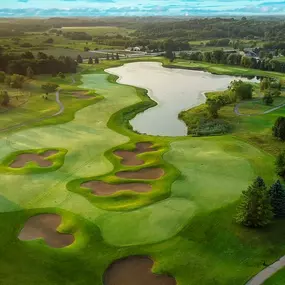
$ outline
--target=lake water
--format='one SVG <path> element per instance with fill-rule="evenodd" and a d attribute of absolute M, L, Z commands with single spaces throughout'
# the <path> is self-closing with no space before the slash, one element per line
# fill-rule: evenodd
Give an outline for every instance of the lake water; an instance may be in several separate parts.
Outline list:
<path fill-rule="evenodd" d="M 231 81 L 242 79 L 238 77 L 219 75 L 214 75 L 207 72 L 178 69 L 174 69 L 164 68 L 161 63 L 151 62 L 138 62 L 126 64 L 120 67 L 107 69 L 106 72 L 119 76 L 118 83 L 131 85 L 144 88 L 148 90 L 148 95 L 159 104 L 155 107 L 151 108 L 139 114 L 130 122 L 134 130 L 140 133 L 144 134 L 164 136 L 187 136 L 187 128 L 183 121 L 178 120 L 178 114 L 182 111 L 201 104 L 205 102 L 204 92 L 221 90 L 225 90 L 229 85 Z"/>

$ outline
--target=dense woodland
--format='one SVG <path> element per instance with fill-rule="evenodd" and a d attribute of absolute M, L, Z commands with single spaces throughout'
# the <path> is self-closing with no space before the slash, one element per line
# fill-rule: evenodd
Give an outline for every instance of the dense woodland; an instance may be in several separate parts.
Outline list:
<path fill-rule="evenodd" d="M 32 69 L 34 74 L 56 74 L 60 72 L 65 73 L 76 73 L 77 64 L 74 60 L 67 56 L 61 56 L 58 58 L 51 56 L 46 55 L 45 53 L 39 52 L 36 57 L 29 51 L 25 52 L 20 55 L 13 54 L 9 53 L 5 53 L 0 48 L 0 71 L 3 71 L 9 74 L 15 74 L 26 75 L 28 68 Z"/>

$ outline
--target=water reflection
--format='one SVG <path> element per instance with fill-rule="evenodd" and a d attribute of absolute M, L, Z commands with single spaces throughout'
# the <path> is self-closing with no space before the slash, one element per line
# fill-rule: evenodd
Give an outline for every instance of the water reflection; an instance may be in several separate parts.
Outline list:
<path fill-rule="evenodd" d="M 178 119 L 178 115 L 181 111 L 204 103 L 206 99 L 203 93 L 211 91 L 225 90 L 229 85 L 231 81 L 240 79 L 255 82 L 260 81 L 255 78 L 249 79 L 238 77 L 219 75 L 214 75 L 206 72 L 181 69 L 170 69 L 162 67 L 161 63 L 151 62 L 137 62 L 126 64 L 120 67 L 112 68 L 105 70 L 109 73 L 119 76 L 118 82 L 122 84 L 126 84 L 144 88 L 148 90 L 148 95 L 159 104 L 158 105 L 139 114 L 130 122 L 136 132 L 152 135 L 169 136 L 187 136 L 187 130 L 186 125 Z"/>

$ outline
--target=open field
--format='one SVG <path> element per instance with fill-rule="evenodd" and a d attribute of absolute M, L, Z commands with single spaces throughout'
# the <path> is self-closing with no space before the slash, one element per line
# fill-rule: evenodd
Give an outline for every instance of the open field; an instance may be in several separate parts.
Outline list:
<path fill-rule="evenodd" d="M 85 32 L 93 36 L 112 36 L 117 35 L 126 36 L 133 32 L 135 30 L 123 28 L 111 26 L 98 26 L 96 27 L 63 27 L 60 29 L 64 32 Z"/>

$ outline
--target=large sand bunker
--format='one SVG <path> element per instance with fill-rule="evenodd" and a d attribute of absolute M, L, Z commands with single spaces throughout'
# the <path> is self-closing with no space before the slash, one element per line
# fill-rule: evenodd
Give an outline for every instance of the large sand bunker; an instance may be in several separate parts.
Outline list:
<path fill-rule="evenodd" d="M 176 282 L 174 278 L 166 275 L 158 275 L 151 272 L 153 266 L 153 262 L 150 258 L 141 256 L 132 256 L 127 258 L 116 261 L 109 267 L 105 273 L 104 278 L 104 285 L 176 285 Z"/>
<path fill-rule="evenodd" d="M 56 150 L 50 150 L 48 151 L 47 151 L 42 154 L 26 153 L 18 155 L 14 161 L 10 164 L 10 167 L 15 168 L 21 168 L 25 166 L 28 162 L 35 162 L 41 167 L 49 167 L 53 165 L 53 162 L 49 160 L 45 159 L 53 155 L 58 153 L 58 151 Z"/>
<path fill-rule="evenodd" d="M 143 179 L 148 180 L 157 179 L 163 176 L 164 174 L 164 170 L 161 168 L 144 168 L 146 169 L 141 169 L 137 171 L 123 171 L 116 173 L 116 176 L 121 178 L 128 179 Z"/>
<path fill-rule="evenodd" d="M 31 217 L 26 223 L 24 227 L 21 231 L 18 237 L 21 240 L 25 241 L 29 240 L 33 240 L 43 238 L 48 245 L 55 248 L 61 248 L 70 245 L 74 242 L 74 237 L 70 234 L 64 234 L 57 232 L 57 228 L 61 223 L 62 220 L 60 216 L 55 214 L 41 214 L 36 216 Z"/>
<path fill-rule="evenodd" d="M 144 161 L 138 158 L 137 155 L 148 152 L 156 151 L 156 149 L 150 148 L 154 145 L 152 143 L 146 142 L 141 142 L 136 144 L 136 148 L 132 151 L 122 150 L 118 150 L 114 151 L 114 154 L 124 159 L 120 162 L 124 165 L 130 166 L 141 165 L 145 162 Z"/>
<path fill-rule="evenodd" d="M 111 195 L 119 191 L 125 190 L 129 190 L 134 191 L 140 193 L 148 192 L 151 191 L 151 185 L 142 183 L 134 183 L 114 184 L 110 184 L 100 181 L 92 181 L 81 184 L 83 187 L 90 188 L 95 195 L 102 196 L 106 196 Z"/>

